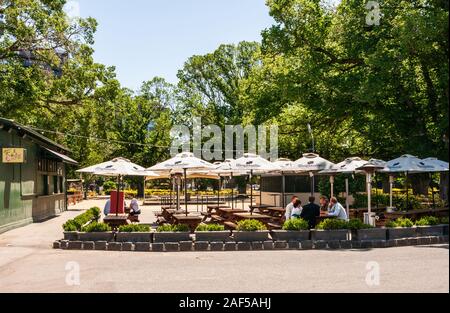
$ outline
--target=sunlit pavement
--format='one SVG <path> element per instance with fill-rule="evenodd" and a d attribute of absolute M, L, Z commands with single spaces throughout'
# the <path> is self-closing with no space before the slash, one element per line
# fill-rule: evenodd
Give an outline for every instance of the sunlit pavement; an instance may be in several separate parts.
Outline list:
<path fill-rule="evenodd" d="M 52 241 L 62 238 L 62 225 L 64 221 L 77 215 L 94 204 L 102 208 L 104 201 L 84 201 L 57 217 L 42 223 L 32 224 L 0 235 L 0 292 L 204 292 L 449 292 L 449 260 L 448 245 L 418 246 L 386 249 L 329 251 L 325 250 L 295 251 L 185 252 L 167 253 L 143 252 L 79 251 L 55 250 L 51 248 Z M 152 223 L 157 207 L 144 207 L 143 221 Z"/>

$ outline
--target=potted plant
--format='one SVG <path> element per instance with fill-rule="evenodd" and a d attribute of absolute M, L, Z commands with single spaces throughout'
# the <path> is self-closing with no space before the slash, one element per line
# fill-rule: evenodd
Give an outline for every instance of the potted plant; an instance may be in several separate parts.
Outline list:
<path fill-rule="evenodd" d="M 220 241 L 224 242 L 230 240 L 230 231 L 225 230 L 225 228 L 223 225 L 215 224 L 201 224 L 196 228 L 195 233 L 195 240 L 198 241 L 218 242 Z"/>
<path fill-rule="evenodd" d="M 116 242 L 151 242 L 153 233 L 150 230 L 150 226 L 146 225 L 134 224 L 130 224 L 128 225 L 124 225 L 120 226 L 116 235 Z"/>
<path fill-rule="evenodd" d="M 88 225 L 82 228 L 82 232 L 78 233 L 79 237 L 79 240 L 84 241 L 113 241 L 114 237 L 114 233 L 112 232 L 111 228 L 108 224 L 95 222 L 93 222 Z"/>
<path fill-rule="evenodd" d="M 441 223 L 439 224 L 443 226 L 443 234 L 444 236 L 448 236 L 449 232 L 449 217 L 441 217 L 439 222 Z"/>
<path fill-rule="evenodd" d="M 64 240 L 75 241 L 79 240 L 78 235 L 78 229 L 76 224 L 73 220 L 69 220 L 65 223 L 64 222 L 63 227 L 64 233 L 63 231 L 64 236 Z"/>
<path fill-rule="evenodd" d="M 406 218 L 397 218 L 399 219 L 392 221 L 388 221 L 390 222 L 386 223 L 387 233 L 388 239 L 396 239 L 405 238 L 416 237 L 417 233 L 416 232 L 416 228 L 413 228 L 414 224 L 410 219 Z"/>
<path fill-rule="evenodd" d="M 343 240 L 347 240 L 348 231 L 347 227 L 348 225 L 347 221 L 334 218 L 329 218 L 331 219 L 326 219 L 317 225 L 316 229 L 311 231 L 312 239 L 315 241 L 328 241 Z"/>
<path fill-rule="evenodd" d="M 172 242 L 189 241 L 191 240 L 190 235 L 190 231 L 188 226 L 183 224 L 173 225 L 165 224 L 167 225 L 162 225 L 158 227 L 156 233 L 153 234 L 153 242 L 159 243 L 162 242 Z"/>
<path fill-rule="evenodd" d="M 297 219 L 291 219 L 286 221 L 283 225 L 282 230 L 271 230 L 271 236 L 274 241 L 304 241 L 310 239 L 310 234 L 308 222 L 303 219 L 299 218 Z"/>
<path fill-rule="evenodd" d="M 232 232 L 235 241 L 240 242 L 249 242 L 253 241 L 258 242 L 267 241 L 269 232 L 263 223 L 257 220 L 248 219 L 250 220 L 242 220 L 237 223 L 237 230 Z"/>
<path fill-rule="evenodd" d="M 442 236 L 444 233 L 444 225 L 440 225 L 440 221 L 437 217 L 431 216 L 426 216 L 416 221 L 415 226 L 416 224 L 416 229 L 418 236 Z"/>
<path fill-rule="evenodd" d="M 351 232 L 351 239 L 359 241 L 366 240 L 386 240 L 386 228 L 376 228 L 370 225 L 364 223 L 359 219 L 353 219 L 348 222 L 347 227 Z"/>

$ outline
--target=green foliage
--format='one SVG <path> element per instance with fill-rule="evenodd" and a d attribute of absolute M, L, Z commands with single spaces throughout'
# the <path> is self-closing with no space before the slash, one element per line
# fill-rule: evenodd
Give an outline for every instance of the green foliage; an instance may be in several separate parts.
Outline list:
<path fill-rule="evenodd" d="M 427 217 L 423 217 L 416 221 L 415 224 L 418 226 L 431 226 L 440 224 L 440 222 L 439 218 L 432 216 L 425 216 Z"/>
<path fill-rule="evenodd" d="M 93 222 L 84 227 L 82 229 L 83 232 L 107 232 L 112 230 L 110 226 L 109 225 L 104 223 Z"/>
<path fill-rule="evenodd" d="M 414 225 L 414 223 L 408 218 L 398 218 L 398 219 L 391 221 L 387 222 L 385 226 L 389 228 L 401 227 L 404 228 L 409 227 L 413 227 Z"/>
<path fill-rule="evenodd" d="M 116 190 L 117 190 L 117 186 L 116 182 L 110 180 L 103 183 L 103 189 L 105 193 L 105 194 L 109 195 L 111 191 Z"/>
<path fill-rule="evenodd" d="M 182 224 L 173 225 L 167 224 L 163 224 L 165 225 L 162 225 L 157 228 L 157 232 L 188 232 L 190 231 L 188 225 Z"/>
<path fill-rule="evenodd" d="M 308 230 L 309 228 L 308 222 L 301 218 L 297 218 L 299 219 L 290 219 L 284 222 L 282 229 L 285 230 L 293 231 L 304 230 Z"/>
<path fill-rule="evenodd" d="M 443 224 L 449 224 L 449 217 L 441 217 L 440 219 L 440 223 Z"/>
<path fill-rule="evenodd" d="M 83 225 L 84 225 L 90 221 L 97 221 L 100 217 L 100 209 L 97 207 L 92 207 L 92 208 L 70 220 L 69 220 L 65 222 L 67 223 L 63 224 L 63 229 L 66 231 L 80 231 Z"/>
<path fill-rule="evenodd" d="M 397 209 L 401 211 L 422 209 L 421 200 L 420 196 L 417 196 L 410 194 L 408 198 L 409 203 L 409 207 L 408 209 L 406 195 L 400 194 L 402 195 L 393 195 L 393 206 L 397 208 Z M 372 193 L 371 202 L 372 206 L 376 206 L 377 200 L 379 206 L 389 206 L 390 199 L 388 194 L 381 194 L 381 193 L 377 195 Z M 353 206 L 357 208 L 367 208 L 367 193 L 353 194 L 355 200 Z"/>
<path fill-rule="evenodd" d="M 237 225 L 237 231 L 255 231 L 266 230 L 266 226 L 261 222 L 257 220 L 254 220 L 250 219 L 248 220 L 243 220 L 238 222 Z"/>
<path fill-rule="evenodd" d="M 321 222 L 317 225 L 317 229 L 322 230 L 330 230 L 347 229 L 348 227 L 348 223 L 347 221 L 333 218 L 332 219 L 330 218 L 331 219 L 326 219 Z"/>
<path fill-rule="evenodd" d="M 351 230 L 368 229 L 373 228 L 373 226 L 368 224 L 363 223 L 360 219 L 352 219 L 348 222 L 347 227 L 347 228 Z"/>
<path fill-rule="evenodd" d="M 119 232 L 150 232 L 150 227 L 147 225 L 133 224 L 129 224 L 127 225 L 123 225 L 119 227 Z"/>
<path fill-rule="evenodd" d="M 200 232 L 217 231 L 224 231 L 225 229 L 224 225 L 216 224 L 212 223 L 214 224 L 202 224 L 198 225 L 198 226 L 195 231 Z"/>

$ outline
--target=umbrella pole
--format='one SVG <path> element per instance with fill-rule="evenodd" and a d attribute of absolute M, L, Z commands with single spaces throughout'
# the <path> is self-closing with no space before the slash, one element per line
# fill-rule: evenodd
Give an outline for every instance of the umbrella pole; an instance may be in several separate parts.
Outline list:
<path fill-rule="evenodd" d="M 187 194 L 187 169 L 185 168 L 183 169 L 184 179 L 184 192 L 185 202 L 185 206 L 186 216 L 188 216 L 188 211 Z"/>
<path fill-rule="evenodd" d="M 371 175 L 369 172 L 367 175 L 367 186 L 368 202 L 368 214 L 370 218 L 371 210 Z"/>
<path fill-rule="evenodd" d="M 393 183 L 394 179 L 393 175 L 390 175 L 389 178 L 389 183 L 390 193 L 389 191 L 390 195 L 389 195 L 390 197 L 390 208 L 394 207 L 393 206 Z"/>
<path fill-rule="evenodd" d="M 405 180 L 406 186 L 406 211 L 409 211 L 409 194 L 408 177 L 408 172 L 406 172 L 406 176 Z"/>
<path fill-rule="evenodd" d="M 334 177 L 332 174 L 330 177 L 330 198 L 334 197 Z"/>
<path fill-rule="evenodd" d="M 218 208 L 220 205 L 220 196 L 221 182 L 221 178 L 222 178 L 219 174 L 218 186 L 217 201 Z"/>
<path fill-rule="evenodd" d="M 430 175 L 430 181 L 432 196 L 432 206 L 433 204 L 432 208 L 435 209 L 435 204 L 434 189 L 433 178 L 431 172 Z"/>
<path fill-rule="evenodd" d="M 120 187 L 120 175 L 118 175 L 117 190 L 116 206 L 116 216 L 118 216 L 119 205 L 119 201 Z"/>
<path fill-rule="evenodd" d="M 282 200 L 281 204 L 284 209 L 285 207 L 285 176 L 283 172 L 282 175 Z"/>
<path fill-rule="evenodd" d="M 252 208 L 253 204 L 253 194 L 252 179 L 253 169 L 252 171 L 251 169 L 250 174 L 249 180 L 251 189 L 250 196 L 250 209 L 252 215 L 253 212 Z"/>
<path fill-rule="evenodd" d="M 346 204 L 347 218 L 349 215 L 349 181 L 347 176 L 345 179 L 346 196 Z"/>
<path fill-rule="evenodd" d="M 232 187 L 231 190 L 231 202 L 232 210 L 234 210 L 234 184 L 233 175 L 231 172 L 231 182 L 230 182 Z"/>

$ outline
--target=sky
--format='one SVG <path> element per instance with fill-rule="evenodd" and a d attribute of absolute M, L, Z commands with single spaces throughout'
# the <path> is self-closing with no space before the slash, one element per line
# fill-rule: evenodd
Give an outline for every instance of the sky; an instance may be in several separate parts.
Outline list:
<path fill-rule="evenodd" d="M 123 86 L 137 91 L 143 82 L 157 76 L 162 77 L 173 84 L 177 82 L 177 72 L 188 58 L 193 55 L 205 54 L 213 51 L 221 44 L 237 43 L 244 40 L 249 41 L 261 41 L 261 31 L 274 23 L 273 19 L 268 15 L 268 9 L 265 5 L 265 0 L 99 0 L 69 0 L 66 9 L 69 15 L 95 18 L 99 25 L 95 36 L 94 57 L 97 62 L 107 65 L 114 65 L 120 81 Z"/>

